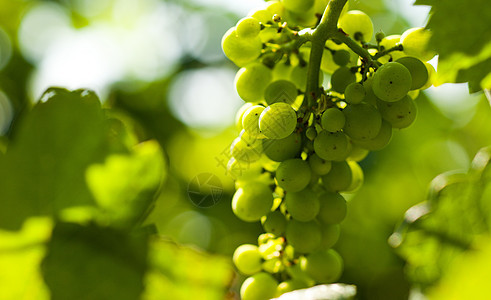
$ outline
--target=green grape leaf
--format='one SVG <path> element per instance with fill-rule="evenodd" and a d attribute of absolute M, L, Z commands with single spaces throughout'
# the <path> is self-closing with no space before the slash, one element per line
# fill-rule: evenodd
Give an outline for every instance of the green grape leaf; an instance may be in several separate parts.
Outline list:
<path fill-rule="evenodd" d="M 305 289 L 298 290 L 286 293 L 275 299 L 282 300 L 348 300 L 353 299 L 356 295 L 356 287 L 352 285 L 340 284 L 330 284 L 326 285 L 320 285 Z"/>
<path fill-rule="evenodd" d="M 429 0 L 417 0 L 414 4 L 421 5 L 432 5 L 431 16 L 427 26 L 434 33 L 430 41 L 430 47 L 435 49 L 440 55 L 439 59 L 438 72 L 436 84 L 440 84 L 446 82 L 472 82 L 471 91 L 476 91 L 476 81 L 483 88 L 490 88 L 489 83 L 484 86 L 482 80 L 490 73 L 490 69 L 485 62 L 491 57 L 491 13 L 488 0 L 470 0 L 466 1 L 452 0 L 443 1 Z M 461 71 L 466 70 L 472 68 L 480 75 L 470 72 L 466 76 L 462 75 Z"/>
<path fill-rule="evenodd" d="M 197 299 L 204 300 L 225 299 L 225 297 L 234 277 L 234 272 L 229 258 L 207 254 L 188 247 L 179 246 L 162 239 L 153 239 L 150 244 L 149 254 L 150 268 L 147 274 L 145 282 L 146 289 L 143 295 L 144 300 L 172 299 L 177 300 Z"/>
<path fill-rule="evenodd" d="M 491 182 L 489 174 L 491 169 L 491 147 L 482 149 L 475 157 L 471 168 L 468 172 L 457 171 L 441 174 L 434 179 L 430 188 L 428 200 L 409 209 L 406 213 L 404 220 L 389 240 L 390 244 L 397 248 L 398 252 L 406 261 L 408 265 L 406 269 L 412 281 L 425 286 L 431 285 L 438 281 L 453 263 L 458 256 L 473 248 L 476 241 L 480 236 L 489 232 L 491 216 L 491 204 L 486 192 Z"/>
<path fill-rule="evenodd" d="M 144 278 L 147 267 L 147 254 L 148 248 L 147 237 L 143 235 L 137 235 L 115 229 L 99 227 L 93 224 L 85 226 L 72 223 L 57 223 L 53 230 L 52 237 L 47 246 L 47 253 L 41 264 L 44 279 L 49 288 L 53 300 L 59 299 L 102 300 L 108 299 L 129 300 L 139 299 L 144 287 Z"/>

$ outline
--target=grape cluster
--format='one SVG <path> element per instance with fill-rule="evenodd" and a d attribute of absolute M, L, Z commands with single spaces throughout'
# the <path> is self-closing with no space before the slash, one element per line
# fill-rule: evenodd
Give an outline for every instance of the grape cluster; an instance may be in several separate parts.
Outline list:
<path fill-rule="evenodd" d="M 240 68 L 235 79 L 236 90 L 245 103 L 237 115 L 237 124 L 240 134 L 233 142 L 230 149 L 231 156 L 227 169 L 236 181 L 236 192 L 233 197 L 232 208 L 237 217 L 247 222 L 260 221 L 265 231 L 258 239 L 258 245 L 249 244 L 238 246 L 233 257 L 234 264 L 241 273 L 250 276 L 244 281 L 240 292 L 243 300 L 269 299 L 288 291 L 308 287 L 318 283 L 332 283 L 340 278 L 343 268 L 343 260 L 333 248 L 340 234 L 339 224 L 346 217 L 347 203 L 343 194 L 356 191 L 363 183 L 363 173 L 358 163 L 371 151 L 382 149 L 390 142 L 393 128 L 405 128 L 412 124 L 416 116 L 415 98 L 419 91 L 430 86 L 434 69 L 426 62 L 436 54 L 427 48 L 430 32 L 422 28 L 411 28 L 401 35 L 386 36 L 380 32 L 375 35 L 376 43 L 370 44 L 374 32 L 371 18 L 362 11 L 343 9 L 338 21 L 338 29 L 346 39 L 327 39 L 319 66 L 311 65 L 312 40 L 308 38 L 308 30 L 317 26 L 328 2 L 324 0 L 282 0 L 270 1 L 241 20 L 223 36 L 222 45 L 225 55 Z M 315 90 L 309 90 L 309 75 L 313 73 Z"/>

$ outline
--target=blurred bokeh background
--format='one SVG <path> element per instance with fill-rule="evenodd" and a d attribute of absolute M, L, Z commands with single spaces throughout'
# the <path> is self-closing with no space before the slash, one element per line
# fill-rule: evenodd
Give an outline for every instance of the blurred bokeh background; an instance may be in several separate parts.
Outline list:
<path fill-rule="evenodd" d="M 255 243 L 262 229 L 259 223 L 245 223 L 235 217 L 229 206 L 234 190 L 233 180 L 226 174 L 227 152 L 230 143 L 238 133 L 234 125 L 235 113 L 243 103 L 234 90 L 233 80 L 237 68 L 223 56 L 220 46 L 222 34 L 250 10 L 261 5 L 260 0 L 26 0 L 0 0 L 0 150 L 22 111 L 34 104 L 49 86 L 58 86 L 70 89 L 87 88 L 96 91 L 105 105 L 116 108 L 132 120 L 141 139 L 156 138 L 166 152 L 169 168 L 167 180 L 155 208 L 146 223 L 155 223 L 160 233 L 182 244 L 191 245 L 205 251 L 230 257 L 235 248 L 241 243 Z M 491 116 L 489 106 L 482 94 L 469 95 L 466 85 L 446 84 L 426 90 L 417 100 L 418 114 L 415 124 L 401 132 L 395 132 L 388 148 L 370 154 L 361 164 L 365 172 L 365 184 L 355 195 L 349 195 L 349 213 L 342 225 L 341 239 L 336 246 L 345 260 L 345 271 L 341 281 L 358 285 L 361 299 L 408 299 L 409 284 L 404 275 L 404 264 L 386 242 L 407 208 L 425 199 L 428 185 L 432 178 L 444 171 L 467 168 L 477 150 L 491 142 L 491 128 L 487 123 Z M 349 2 L 350 8 L 363 10 L 372 17 L 376 31 L 382 30 L 387 34 L 399 34 L 410 27 L 425 26 L 430 8 L 412 6 L 413 0 L 368 0 Z M 188 198 L 188 184 L 200 173 L 211 173 L 218 177 L 223 188 L 220 201 L 210 208 L 198 208 Z"/>

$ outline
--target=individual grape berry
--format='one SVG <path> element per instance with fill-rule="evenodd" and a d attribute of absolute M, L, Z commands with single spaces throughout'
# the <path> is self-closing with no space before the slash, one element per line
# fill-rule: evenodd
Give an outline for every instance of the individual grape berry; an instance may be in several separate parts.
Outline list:
<path fill-rule="evenodd" d="M 369 16 L 365 13 L 361 11 L 357 10 L 351 10 L 339 18 L 338 27 L 340 28 L 351 37 L 356 40 L 361 41 L 368 42 L 371 40 L 373 33 L 373 24 Z"/>
<path fill-rule="evenodd" d="M 407 30 L 402 34 L 401 39 L 401 43 L 403 46 L 403 50 L 405 54 L 419 58 L 423 61 L 427 61 L 432 59 L 436 54 L 429 46 L 429 42 L 432 35 L 431 31 L 423 28 L 412 28 Z"/>
<path fill-rule="evenodd" d="M 323 130 L 317 136 L 314 141 L 314 150 L 317 155 L 321 158 L 327 160 L 343 160 L 348 154 L 348 140 L 346 136 L 343 132 L 337 132 L 333 133 Z"/>
<path fill-rule="evenodd" d="M 245 131 L 246 132 L 252 137 L 257 137 L 260 135 L 259 124 L 259 117 L 265 108 L 264 106 L 258 105 L 254 105 L 245 111 L 242 117 L 242 126 Z"/>
<path fill-rule="evenodd" d="M 343 262 L 341 257 L 333 248 L 328 250 L 322 250 L 314 252 L 303 258 L 300 263 L 302 270 L 314 280 L 319 283 L 330 283 L 334 282 L 340 278 L 343 268 Z"/>
<path fill-rule="evenodd" d="M 343 196 L 338 193 L 333 193 L 325 192 L 319 195 L 320 207 L 318 217 L 319 221 L 325 224 L 337 224 L 344 220 L 346 216 L 347 210 L 347 205 L 346 201 Z"/>
<path fill-rule="evenodd" d="M 316 154 L 315 153 L 310 155 L 308 161 L 312 172 L 318 175 L 324 175 L 328 173 L 331 169 L 331 161 L 325 160 L 321 158 Z"/>
<path fill-rule="evenodd" d="M 242 99 L 247 102 L 256 102 L 263 99 L 265 90 L 268 85 L 272 79 L 272 71 L 267 67 L 261 63 L 258 62 L 254 62 L 240 69 L 237 73 L 235 79 L 235 84 L 237 92 Z"/>
<path fill-rule="evenodd" d="M 259 126 L 261 131 L 267 138 L 274 139 L 280 139 L 285 138 L 291 134 L 295 130 L 297 123 L 297 118 L 296 113 L 290 105 L 282 102 L 278 102 L 271 105 L 266 108 L 261 115 L 259 121 Z"/>
<path fill-rule="evenodd" d="M 334 71 L 334 72 L 331 77 L 331 86 L 333 90 L 339 93 L 344 93 L 347 86 L 352 83 L 356 81 L 356 77 L 354 73 L 347 67 L 341 67 Z"/>
<path fill-rule="evenodd" d="M 402 99 L 398 101 L 394 102 L 385 102 L 379 100 L 378 107 L 381 114 L 384 119 L 390 123 L 393 128 L 405 128 L 412 124 L 416 117 L 417 113 L 417 109 L 413 101 L 408 95 Z"/>
<path fill-rule="evenodd" d="M 277 236 L 278 236 L 282 235 L 285 231 L 287 221 L 284 215 L 278 210 L 271 212 L 261 218 L 261 222 L 263 227 L 266 232 L 272 233 Z"/>
<path fill-rule="evenodd" d="M 433 66 L 430 64 L 426 62 L 424 62 L 425 65 L 427 69 L 428 73 L 428 77 L 429 77 L 427 82 L 424 86 L 420 88 L 420 90 L 424 90 L 432 86 L 433 84 L 434 77 L 436 73 L 436 72 Z"/>
<path fill-rule="evenodd" d="M 401 36 L 399 35 L 389 35 L 382 39 L 380 43 L 381 51 L 389 50 L 390 49 L 400 44 L 400 40 Z M 398 50 L 396 51 L 391 51 L 390 53 L 379 58 L 379 61 L 384 64 L 390 61 L 394 61 L 404 56 L 405 56 L 404 52 Z"/>
<path fill-rule="evenodd" d="M 351 182 L 350 186 L 346 189 L 346 192 L 354 192 L 359 189 L 362 185 L 364 180 L 364 176 L 363 171 L 359 164 L 354 161 L 347 161 L 348 164 L 351 170 L 352 179 Z"/>
<path fill-rule="evenodd" d="M 250 244 L 245 244 L 238 247 L 235 251 L 233 255 L 233 260 L 234 264 L 241 273 L 245 275 L 251 275 L 261 271 L 262 267 L 262 257 L 259 251 L 257 246 Z"/>
<path fill-rule="evenodd" d="M 312 220 L 316 217 L 319 211 L 320 206 L 320 202 L 316 195 L 309 187 L 299 192 L 290 192 L 286 194 L 285 199 L 285 203 L 287 211 L 289 212 L 293 219 L 300 221 L 305 222 Z"/>
<path fill-rule="evenodd" d="M 224 35 L 222 39 L 222 49 L 225 55 L 233 62 L 240 67 L 245 65 L 253 61 L 258 58 L 261 53 L 262 47 L 262 42 L 258 37 L 254 38 L 242 38 L 238 36 L 235 27 L 231 27 Z"/>
<path fill-rule="evenodd" d="M 289 292 L 300 289 L 304 289 L 310 286 L 304 281 L 297 279 L 291 279 L 286 281 L 282 282 L 278 285 L 277 292 L 276 296 L 278 297 L 283 294 Z"/>
<path fill-rule="evenodd" d="M 236 114 L 236 119 L 235 117 L 236 122 L 236 126 L 239 131 L 240 131 L 243 129 L 242 120 L 244 113 L 254 104 L 247 102 L 240 107 Z"/>
<path fill-rule="evenodd" d="M 349 105 L 343 110 L 346 120 L 344 128 L 344 132 L 353 139 L 359 140 L 363 140 L 375 138 L 380 130 L 381 126 L 382 120 L 381 116 L 379 112 L 376 108 L 369 104 L 363 103 L 358 104 Z"/>
<path fill-rule="evenodd" d="M 229 161 L 227 165 L 227 172 L 234 180 L 247 181 L 258 178 L 261 174 L 262 168 L 261 164 L 258 162 L 250 163 L 237 161 L 233 156 Z"/>
<path fill-rule="evenodd" d="M 290 11 L 293 12 L 298 12 L 307 11 L 311 8 L 313 7 L 315 0 L 283 0 L 282 2 L 285 8 Z"/>
<path fill-rule="evenodd" d="M 297 97 L 298 93 L 295 84 L 290 81 L 284 80 L 278 80 L 270 83 L 266 89 L 265 92 L 264 98 L 267 104 L 270 105 L 277 102 L 284 102 L 290 104 L 290 105 L 294 103 Z"/>
<path fill-rule="evenodd" d="M 344 66 L 348 64 L 350 61 L 351 54 L 346 50 L 339 50 L 335 52 L 334 51 L 333 58 L 334 62 L 338 65 L 340 66 Z"/>
<path fill-rule="evenodd" d="M 428 71 L 425 65 L 422 61 L 417 58 L 410 56 L 400 58 L 395 62 L 397 62 L 405 66 L 409 71 L 411 75 L 412 81 L 411 90 L 414 90 L 422 88 L 428 80 Z"/>
<path fill-rule="evenodd" d="M 320 249 L 324 249 L 326 250 L 334 246 L 338 240 L 340 235 L 340 226 L 337 224 L 322 224 L 322 221 L 320 228 L 321 226 L 322 237 Z"/>
<path fill-rule="evenodd" d="M 242 300 L 266 300 L 275 297 L 278 283 L 270 274 L 264 272 L 260 272 L 246 279 L 243 283 L 240 290 L 240 295 Z"/>
<path fill-rule="evenodd" d="M 316 138 L 317 134 L 317 130 L 313 127 L 309 127 L 309 129 L 308 127 L 305 134 L 308 139 L 312 141 Z"/>
<path fill-rule="evenodd" d="M 340 192 L 348 190 L 352 183 L 353 177 L 352 171 L 350 165 L 345 161 L 340 162 L 332 162 L 331 171 L 327 174 L 321 177 L 323 186 L 330 192 Z"/>
<path fill-rule="evenodd" d="M 321 124 L 324 129 L 330 132 L 335 132 L 339 131 L 344 127 L 345 123 L 345 116 L 342 111 L 335 107 L 325 110 L 321 117 Z"/>
<path fill-rule="evenodd" d="M 276 174 L 276 178 L 277 184 L 287 192 L 298 192 L 304 189 L 309 184 L 311 177 L 311 171 L 308 163 L 300 159 L 289 159 L 281 162 L 277 169 Z"/>
<path fill-rule="evenodd" d="M 262 141 L 264 154 L 270 159 L 274 161 L 280 162 L 289 159 L 294 158 L 299 156 L 301 149 L 302 145 L 301 140 L 301 135 L 294 132 L 287 137 L 282 139 L 265 139 Z"/>
<path fill-rule="evenodd" d="M 261 29 L 261 26 L 259 20 L 255 18 L 251 17 L 247 17 L 238 21 L 236 25 L 236 32 L 239 37 L 244 38 L 253 38 L 257 37 Z"/>
<path fill-rule="evenodd" d="M 412 81 L 411 75 L 408 69 L 402 64 L 395 62 L 390 62 L 381 66 L 375 73 L 373 77 L 372 88 L 375 95 L 382 100 L 392 102 L 402 99 L 409 91 L 411 89 Z"/>
<path fill-rule="evenodd" d="M 366 149 L 361 147 L 356 144 L 355 143 L 352 147 L 352 149 L 349 156 L 347 157 L 347 161 L 353 161 L 358 162 L 363 160 L 369 154 L 369 150 Z"/>
<path fill-rule="evenodd" d="M 288 63 L 282 62 L 278 62 L 280 63 L 276 63 L 273 69 L 273 79 L 274 81 L 283 80 L 288 81 L 290 80 L 290 76 L 292 69 L 292 65 Z"/>
<path fill-rule="evenodd" d="M 357 104 L 362 102 L 365 97 L 366 93 L 365 89 L 362 84 L 354 82 L 348 85 L 345 90 L 345 101 L 350 104 Z"/>
<path fill-rule="evenodd" d="M 302 253 L 309 253 L 314 251 L 318 249 L 321 243 L 322 237 L 322 233 L 319 225 L 316 221 L 303 222 L 292 219 L 288 221 L 286 231 L 286 240 L 297 252 Z"/>
<path fill-rule="evenodd" d="M 271 1 L 267 3 L 266 10 L 270 11 L 273 15 L 276 15 L 283 16 L 285 12 L 285 8 L 282 2 L 278 1 Z"/>
<path fill-rule="evenodd" d="M 356 141 L 355 139 L 354 143 L 359 146 L 372 151 L 383 149 L 390 142 L 392 135 L 392 127 L 390 123 L 384 120 L 382 122 L 381 128 L 378 134 L 375 138 L 370 139 L 361 141 Z M 390 105 L 395 102 L 390 103 L 388 102 L 384 102 Z"/>
<path fill-rule="evenodd" d="M 273 17 L 273 13 L 266 9 L 261 9 L 257 10 L 253 10 L 248 13 L 248 17 L 251 17 L 256 19 L 260 22 L 265 24 L 271 21 Z"/>
<path fill-rule="evenodd" d="M 263 215 L 269 213 L 273 205 L 273 196 L 269 187 L 265 184 L 257 182 L 251 182 L 245 184 L 236 191 L 232 200 L 232 208 L 235 215 L 244 221 L 251 222 L 259 221 Z"/>
<path fill-rule="evenodd" d="M 231 156 L 239 162 L 247 163 L 251 163 L 255 162 L 260 159 L 263 149 L 261 140 L 251 137 L 246 134 L 242 136 L 245 138 L 240 137 L 236 138 L 231 145 Z"/>

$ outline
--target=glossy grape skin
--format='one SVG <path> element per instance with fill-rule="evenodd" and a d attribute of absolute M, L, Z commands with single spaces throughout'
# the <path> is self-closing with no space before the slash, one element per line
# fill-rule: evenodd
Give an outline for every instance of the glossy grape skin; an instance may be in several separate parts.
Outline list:
<path fill-rule="evenodd" d="M 286 207 L 292 218 L 299 221 L 306 222 L 312 220 L 316 217 L 319 212 L 320 207 L 320 203 L 318 197 L 309 187 L 299 192 L 290 192 L 286 194 L 285 199 L 285 203 Z"/>
<path fill-rule="evenodd" d="M 331 171 L 327 174 L 321 177 L 323 185 L 328 191 L 333 192 L 340 192 L 348 190 L 352 183 L 353 175 L 350 167 L 347 162 L 343 161 L 341 162 L 332 162 L 332 166 Z"/>
<path fill-rule="evenodd" d="M 348 140 L 346 136 L 343 132 L 337 132 L 333 133 L 323 130 L 317 136 L 314 141 L 314 150 L 317 155 L 321 158 L 327 160 L 343 160 L 348 154 Z"/>
<path fill-rule="evenodd" d="M 380 99 L 389 102 L 397 101 L 403 98 L 410 91 L 412 83 L 411 75 L 408 69 L 402 64 L 395 62 L 390 62 L 381 66 L 375 73 L 373 77 L 372 88 L 375 95 Z"/>
<path fill-rule="evenodd" d="M 283 0 L 282 2 L 285 8 L 290 11 L 294 12 L 298 12 L 307 11 L 311 8 L 313 7 L 315 1 L 313 0 Z"/>
<path fill-rule="evenodd" d="M 259 160 L 263 151 L 262 144 L 261 140 L 249 137 L 246 133 L 243 138 L 241 137 L 236 138 L 231 145 L 231 150 L 230 152 L 233 158 L 235 158 L 238 162 L 245 163 L 253 163 Z"/>
<path fill-rule="evenodd" d="M 302 253 L 309 253 L 314 251 L 318 249 L 321 243 L 322 239 L 322 233 L 320 227 L 318 223 L 314 221 L 304 222 L 297 221 L 293 219 L 288 222 L 286 230 L 286 239 L 288 243 L 294 247 L 295 251 Z"/>
<path fill-rule="evenodd" d="M 352 83 L 356 81 L 356 77 L 354 73 L 347 67 L 341 67 L 334 71 L 334 72 L 331 77 L 331 85 L 333 90 L 339 93 L 344 93 L 347 86 Z"/>
<path fill-rule="evenodd" d="M 293 158 L 298 157 L 301 150 L 301 137 L 299 133 L 294 132 L 287 137 L 282 139 L 266 139 L 262 140 L 263 146 L 263 151 L 266 156 L 272 160 L 278 162 Z"/>
<path fill-rule="evenodd" d="M 259 121 L 259 126 L 261 131 L 267 138 L 274 139 L 282 139 L 287 137 L 295 130 L 297 123 L 297 118 L 296 113 L 290 105 L 282 102 L 278 102 L 271 105 L 266 108 L 261 115 Z"/>
<path fill-rule="evenodd" d="M 357 10 L 352 10 L 347 12 L 347 13 L 340 17 L 339 21 L 338 26 L 353 39 L 357 40 L 357 37 L 360 37 L 360 40 L 367 42 L 371 40 L 373 33 L 373 24 L 369 16 L 365 13 L 361 11 Z"/>
<path fill-rule="evenodd" d="M 378 134 L 375 138 L 370 139 L 361 141 L 356 141 L 355 139 L 354 143 L 359 146 L 372 151 L 380 150 L 387 146 L 391 139 L 392 135 L 392 127 L 390 123 L 384 120 L 383 119 L 381 128 Z"/>
<path fill-rule="evenodd" d="M 380 45 L 382 49 L 380 50 L 388 50 L 400 44 L 400 40 L 401 36 L 399 35 L 390 35 L 385 37 L 381 40 Z M 391 51 L 390 53 L 378 59 L 381 63 L 386 63 L 390 60 L 394 61 L 406 55 L 404 52 L 400 51 Z"/>
<path fill-rule="evenodd" d="M 331 161 L 325 160 L 321 158 L 316 154 L 315 153 L 310 155 L 308 161 L 312 172 L 318 175 L 324 175 L 328 173 L 331 169 L 332 164 Z"/>
<path fill-rule="evenodd" d="M 338 193 L 325 192 L 319 195 L 320 207 L 318 217 L 319 221 L 325 224 L 337 224 L 344 220 L 346 216 L 347 210 L 347 205 L 346 201 L 343 196 Z"/>
<path fill-rule="evenodd" d="M 263 227 L 265 231 L 273 234 L 277 236 L 281 235 L 285 232 L 287 221 L 284 215 L 278 210 L 271 212 L 261 218 L 261 222 Z"/>
<path fill-rule="evenodd" d="M 410 71 L 412 80 L 411 90 L 414 90 L 422 88 L 425 85 L 429 78 L 427 69 L 424 63 L 420 60 L 416 58 L 411 56 L 401 58 L 395 61 L 403 65 Z"/>
<path fill-rule="evenodd" d="M 342 111 L 337 108 L 333 107 L 326 110 L 324 112 L 321 117 L 321 124 L 324 129 L 330 132 L 335 132 L 339 131 L 344 127 L 345 123 L 345 117 Z"/>
<path fill-rule="evenodd" d="M 321 221 L 320 224 L 322 234 L 322 238 L 321 242 L 320 249 L 324 249 L 326 250 L 334 246 L 338 240 L 340 235 L 340 226 L 337 224 L 323 224 Z"/>
<path fill-rule="evenodd" d="M 339 50 L 335 52 L 333 56 L 333 60 L 336 64 L 340 66 L 344 66 L 347 65 L 350 61 L 351 54 L 346 50 Z"/>
<path fill-rule="evenodd" d="M 265 108 L 264 106 L 256 105 L 254 105 L 246 110 L 243 115 L 242 118 L 242 126 L 245 131 L 246 132 L 252 137 L 256 137 L 260 135 L 259 124 L 259 118 L 261 114 Z"/>
<path fill-rule="evenodd" d="M 261 28 L 259 21 L 255 18 L 251 17 L 247 17 L 238 21 L 236 25 L 236 32 L 239 37 L 244 38 L 253 38 L 257 37 L 260 32 Z"/>
<path fill-rule="evenodd" d="M 282 282 L 278 285 L 277 292 L 276 296 L 278 297 L 283 294 L 289 292 L 296 290 L 303 289 L 309 287 L 309 285 L 305 282 L 301 280 L 297 279 L 291 279 L 286 281 Z"/>
<path fill-rule="evenodd" d="M 356 104 L 360 103 L 364 100 L 366 93 L 365 89 L 362 84 L 354 82 L 353 82 L 346 87 L 345 92 L 345 101 L 350 104 Z"/>
<path fill-rule="evenodd" d="M 343 111 L 345 115 L 346 121 L 344 128 L 344 132 L 349 136 L 354 139 L 359 140 L 365 140 L 375 138 L 380 130 L 382 122 L 381 116 L 378 110 L 371 105 L 364 103 L 359 103 L 361 104 L 348 105 Z"/>
<path fill-rule="evenodd" d="M 300 265 L 301 265 L 301 269 L 305 272 L 317 282 L 320 283 L 330 283 L 334 282 L 339 279 L 343 270 L 343 262 L 341 257 L 333 248 L 328 250 L 321 250 L 310 254 L 301 260 Z"/>
<path fill-rule="evenodd" d="M 222 39 L 222 49 L 225 55 L 233 62 L 240 67 L 244 66 L 258 58 L 261 53 L 262 48 L 262 44 L 261 40 L 257 37 L 253 38 L 242 38 L 238 36 L 235 27 L 231 27 L 224 35 Z"/>
<path fill-rule="evenodd" d="M 235 84 L 237 92 L 242 99 L 247 102 L 255 102 L 259 101 L 263 99 L 265 90 L 268 85 L 272 79 L 272 71 L 267 67 L 261 63 L 257 62 L 254 62 L 240 69 L 237 73 L 235 79 Z"/>
<path fill-rule="evenodd" d="M 241 300 L 267 300 L 275 297 L 278 284 L 276 280 L 269 274 L 264 272 L 260 272 L 246 279 L 243 283 L 240 290 Z"/>
<path fill-rule="evenodd" d="M 245 275 L 251 275 L 261 271 L 262 267 L 262 257 L 259 251 L 257 246 L 250 244 L 245 244 L 238 247 L 234 252 L 233 256 L 233 260 L 234 264 L 241 273 Z"/>
<path fill-rule="evenodd" d="M 411 28 L 407 30 L 402 34 L 401 39 L 401 43 L 403 46 L 403 50 L 405 54 L 416 57 L 420 59 L 425 62 L 432 59 L 436 54 L 436 52 L 429 48 L 429 41 L 432 35 L 431 31 L 423 28 L 418 27 L 416 28 Z"/>
<path fill-rule="evenodd" d="M 277 169 L 276 174 L 276 180 L 279 186 L 288 192 L 298 192 L 304 189 L 309 184 L 311 177 L 311 172 L 309 164 L 301 159 L 289 159 L 281 162 Z"/>
<path fill-rule="evenodd" d="M 298 92 L 296 86 L 291 81 L 285 80 L 278 80 L 270 83 L 266 89 L 265 92 L 264 98 L 267 104 L 270 105 L 277 102 L 284 102 L 289 104 L 293 104 L 297 98 Z"/>
<path fill-rule="evenodd" d="M 252 222 L 259 221 L 263 215 L 265 215 L 270 212 L 273 205 L 273 196 L 269 187 L 265 184 L 257 182 L 253 182 L 245 184 L 237 190 L 232 199 L 232 208 L 237 217 L 247 222 Z"/>
<path fill-rule="evenodd" d="M 383 118 L 390 123 L 393 128 L 405 128 L 411 125 L 414 121 L 416 117 L 417 113 L 417 109 L 415 103 L 408 95 L 402 99 L 398 101 L 394 102 L 389 102 L 379 101 L 378 106 L 380 112 Z"/>
<path fill-rule="evenodd" d="M 244 128 L 243 127 L 242 122 L 243 116 L 245 112 L 248 109 L 253 106 L 253 104 L 248 102 L 247 102 L 240 107 L 236 114 L 236 118 L 235 118 L 237 130 L 240 131 Z"/>

